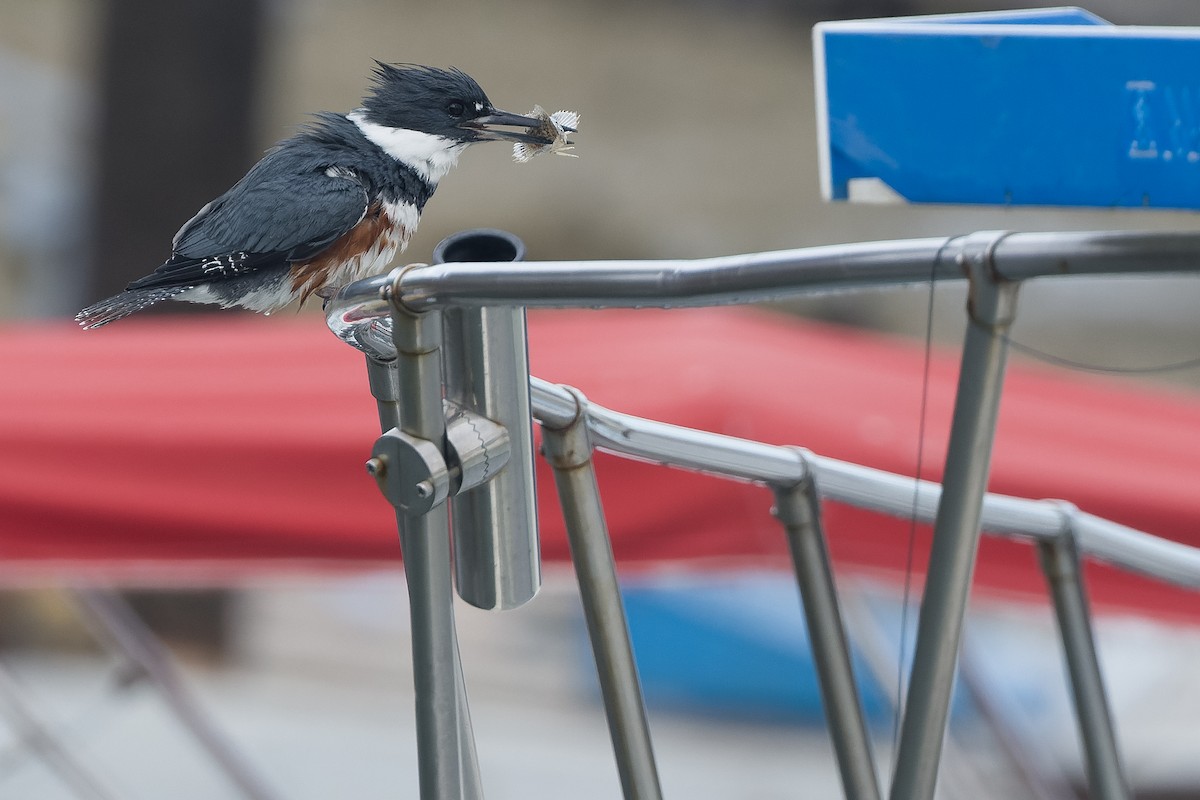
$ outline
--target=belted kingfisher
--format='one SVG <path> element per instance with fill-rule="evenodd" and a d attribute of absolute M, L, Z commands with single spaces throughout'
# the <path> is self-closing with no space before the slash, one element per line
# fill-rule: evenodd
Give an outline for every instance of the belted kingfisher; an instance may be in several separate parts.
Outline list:
<path fill-rule="evenodd" d="M 373 85 L 361 108 L 344 115 L 325 112 L 301 132 L 275 146 L 228 191 L 202 208 L 174 237 L 171 257 L 147 276 L 130 283 L 124 292 L 83 309 L 75 318 L 86 329 L 99 327 L 166 299 L 237 306 L 265 313 L 384 270 L 411 238 L 425 204 L 466 147 L 479 141 L 504 140 L 532 145 L 551 145 L 543 120 L 496 110 L 478 83 L 461 70 L 377 63 Z"/>

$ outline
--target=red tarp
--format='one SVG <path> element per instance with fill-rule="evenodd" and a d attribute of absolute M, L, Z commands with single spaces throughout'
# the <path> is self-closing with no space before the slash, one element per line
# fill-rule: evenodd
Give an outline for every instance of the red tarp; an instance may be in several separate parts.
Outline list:
<path fill-rule="evenodd" d="M 230 574 L 236 570 L 260 571 L 298 560 L 360 564 L 398 559 L 393 514 L 362 467 L 379 429 L 360 354 L 335 339 L 317 318 L 225 316 L 132 319 L 92 333 L 65 323 L 8 325 L 0 337 L 0 570 L 87 565 L 91 568 Z M 913 343 L 736 308 L 681 311 L 549 312 L 531 314 L 531 362 L 538 377 L 579 386 L 593 401 L 629 413 L 773 443 L 803 445 L 818 453 L 904 474 L 914 473 L 922 382 L 923 349 Z M 1087 511 L 1170 538 L 1200 545 L 1200 397 L 1017 363 L 1009 367 L 990 489 L 1020 496 L 1066 498 Z M 764 489 L 600 455 L 598 467 L 616 553 L 624 561 L 753 559 L 785 567 L 787 552 Z M 838 566 L 904 569 L 908 524 L 830 504 L 827 525 Z M 957 371 L 957 353 L 934 351 L 930 370 L 924 477 L 940 478 Z M 1093 592 L 1099 602 L 1200 614 L 1200 597 L 1113 572 L 1092 569 Z M 985 539 L 977 578 L 990 588 L 1042 591 L 1029 546 Z M 544 556 L 553 561 L 568 557 L 552 482 L 538 462 Z M 918 569 L 929 538 L 924 529 L 918 535 Z"/>

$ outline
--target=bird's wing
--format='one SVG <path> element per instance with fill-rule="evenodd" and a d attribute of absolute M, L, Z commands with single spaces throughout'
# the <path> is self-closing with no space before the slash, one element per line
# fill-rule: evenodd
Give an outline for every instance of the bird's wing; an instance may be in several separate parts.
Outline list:
<path fill-rule="evenodd" d="M 351 170 L 317 167 L 298 173 L 266 158 L 226 194 L 204 207 L 175 237 L 172 258 L 149 275 L 130 284 L 130 288 L 194 285 L 311 258 L 355 226 L 365 216 L 369 197 L 364 185 Z"/>

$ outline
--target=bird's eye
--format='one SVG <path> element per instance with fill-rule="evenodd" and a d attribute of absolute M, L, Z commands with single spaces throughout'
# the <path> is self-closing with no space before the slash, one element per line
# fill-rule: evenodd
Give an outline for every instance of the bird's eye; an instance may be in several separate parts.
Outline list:
<path fill-rule="evenodd" d="M 465 105 L 462 101 L 454 100 L 448 103 L 446 109 L 448 114 L 454 117 L 461 117 L 465 111 Z"/>

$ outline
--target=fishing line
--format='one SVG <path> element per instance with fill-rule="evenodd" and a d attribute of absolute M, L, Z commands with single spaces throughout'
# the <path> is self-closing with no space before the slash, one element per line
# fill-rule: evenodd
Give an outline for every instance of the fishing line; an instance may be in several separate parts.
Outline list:
<path fill-rule="evenodd" d="M 1009 347 L 1028 356 L 1046 363 L 1068 369 L 1102 374 L 1131 375 L 1148 375 L 1200 368 L 1200 356 L 1178 361 L 1148 366 L 1131 366 L 1109 365 L 1079 361 L 1050 353 L 1013 339 L 1006 335 L 1002 337 Z M 973 320 L 971 324 L 979 324 Z"/>
<path fill-rule="evenodd" d="M 936 267 L 940 260 L 940 253 L 938 258 L 932 259 L 928 285 L 922 372 L 922 383 L 919 413 L 915 471 L 911 512 L 910 516 L 901 610 L 900 637 L 897 665 L 896 698 L 893 737 L 893 750 L 897 750 L 905 697 L 903 680 L 906 658 L 908 634 L 909 608 L 914 561 L 918 506 L 923 466 L 925 433 L 930 377 L 936 279 Z"/>

